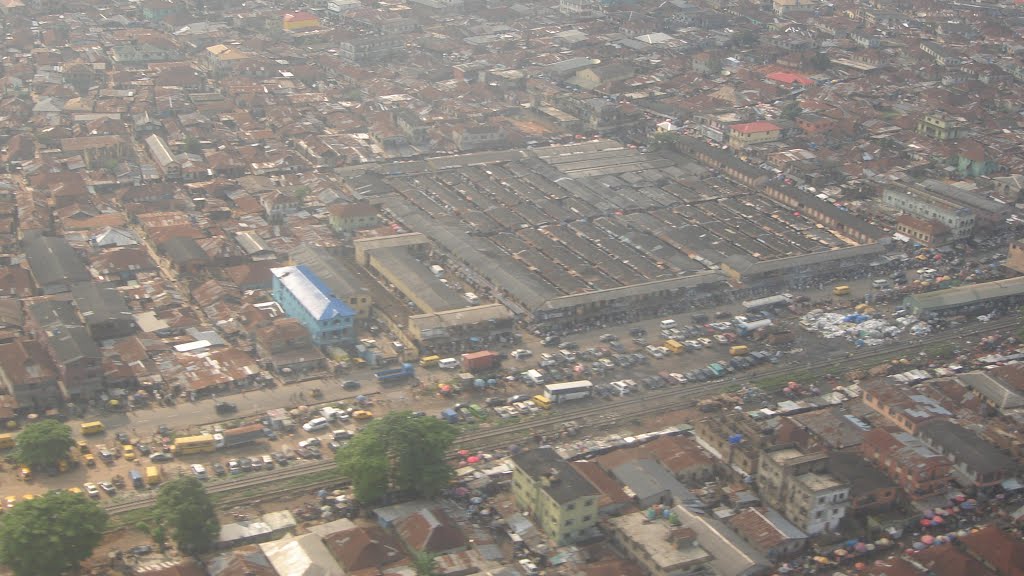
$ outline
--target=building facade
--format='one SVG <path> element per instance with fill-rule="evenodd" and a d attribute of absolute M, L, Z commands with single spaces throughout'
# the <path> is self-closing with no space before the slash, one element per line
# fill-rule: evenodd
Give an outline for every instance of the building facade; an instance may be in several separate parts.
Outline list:
<path fill-rule="evenodd" d="M 784 446 L 766 450 L 759 459 L 758 484 L 763 501 L 768 505 L 780 511 L 790 521 L 809 535 L 835 530 L 846 513 L 850 489 L 847 484 L 838 480 L 828 472 L 828 455 L 824 453 L 806 454 L 795 448 Z"/>
<path fill-rule="evenodd" d="M 274 299 L 282 308 L 287 316 L 299 320 L 309 331 L 314 343 L 318 345 L 343 345 L 353 343 L 356 336 L 354 327 L 355 311 L 334 295 L 314 273 L 304 266 L 291 266 L 271 269 L 273 276 L 272 292 Z"/>
<path fill-rule="evenodd" d="M 882 200 L 884 205 L 894 208 L 918 218 L 937 221 L 948 227 L 953 238 L 957 240 L 968 237 L 973 233 L 976 219 L 974 212 L 969 208 L 965 207 L 917 190 L 888 188 L 883 191 Z"/>
<path fill-rule="evenodd" d="M 584 538 L 597 523 L 599 491 L 551 448 L 538 448 L 520 453 L 513 457 L 513 493 L 517 506 L 522 510 L 530 512 L 532 519 L 545 534 L 560 546 Z"/>
<path fill-rule="evenodd" d="M 905 494 L 912 500 L 927 499 L 945 494 L 951 472 L 951 463 L 943 456 L 930 448 L 918 438 L 898 430 L 888 430 L 884 428 L 875 428 L 866 433 L 861 447 L 863 457 L 880 469 L 894 482 L 899 485 Z"/>

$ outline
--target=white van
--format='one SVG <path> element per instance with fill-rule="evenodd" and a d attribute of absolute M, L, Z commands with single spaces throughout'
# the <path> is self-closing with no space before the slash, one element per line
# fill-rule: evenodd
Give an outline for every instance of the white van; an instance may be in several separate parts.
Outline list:
<path fill-rule="evenodd" d="M 442 369 L 455 369 L 459 367 L 459 361 L 455 358 L 445 358 L 438 361 L 438 367 Z"/>
<path fill-rule="evenodd" d="M 610 382 L 610 385 L 615 391 L 619 396 L 623 396 L 627 395 L 631 392 L 631 388 L 627 382 L 621 381 Z"/>
<path fill-rule="evenodd" d="M 674 328 L 678 325 L 674 319 L 665 319 L 660 322 L 660 329 L 665 330 Z"/>
<path fill-rule="evenodd" d="M 529 384 L 536 385 L 540 385 L 544 384 L 544 375 L 537 370 L 532 369 L 522 373 L 522 376 L 525 382 Z"/>
<path fill-rule="evenodd" d="M 465 300 L 470 304 L 475 306 L 479 304 L 480 300 L 476 294 L 472 292 L 468 292 L 464 294 Z"/>
<path fill-rule="evenodd" d="M 886 288 L 890 282 L 886 279 L 877 279 L 872 282 L 872 286 L 877 289 Z"/>

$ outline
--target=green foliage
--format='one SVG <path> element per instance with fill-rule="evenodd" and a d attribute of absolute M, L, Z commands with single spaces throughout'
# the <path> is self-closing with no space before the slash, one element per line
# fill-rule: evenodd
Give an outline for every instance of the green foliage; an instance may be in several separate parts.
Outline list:
<path fill-rule="evenodd" d="M 202 155 L 202 147 L 201 143 L 198 139 L 193 136 L 188 136 L 185 140 L 185 151 L 190 154 L 198 155 Z"/>
<path fill-rule="evenodd" d="M 68 492 L 52 492 L 35 499 L 21 502 L 0 517 L 0 563 L 11 569 L 16 576 L 58 575 L 74 571 L 82 561 L 89 557 L 100 542 L 107 524 L 107 514 L 93 501 L 80 494 Z"/>
<path fill-rule="evenodd" d="M 788 103 L 784 106 L 780 112 L 780 115 L 782 118 L 791 120 L 797 117 L 802 111 L 801 105 L 797 101 L 793 101 Z"/>
<path fill-rule="evenodd" d="M 436 576 L 439 574 L 435 556 L 427 552 L 414 550 L 411 557 L 413 567 L 417 576 Z"/>
<path fill-rule="evenodd" d="M 43 468 L 55 465 L 59 460 L 67 456 L 69 451 L 75 444 L 70 427 L 55 420 L 43 420 L 28 425 L 16 438 L 16 445 L 14 453 L 15 460 L 21 464 L 34 468 Z"/>
<path fill-rule="evenodd" d="M 160 489 L 156 503 L 158 521 L 170 537 L 176 544 L 179 551 L 193 556 L 211 550 L 220 532 L 220 525 L 213 504 L 202 483 L 194 477 L 186 476 L 165 483 Z"/>
<path fill-rule="evenodd" d="M 751 30 L 742 30 L 734 33 L 731 38 L 733 44 L 740 47 L 751 47 L 757 45 L 759 42 L 759 37 L 757 33 Z"/>
<path fill-rule="evenodd" d="M 438 419 L 413 416 L 411 412 L 393 412 L 369 424 L 336 454 L 336 461 L 341 471 L 352 480 L 356 496 L 361 502 L 372 503 L 381 500 L 389 491 L 396 490 L 427 498 L 435 496 L 448 484 L 453 472 L 444 457 L 459 433 L 454 426 Z"/>

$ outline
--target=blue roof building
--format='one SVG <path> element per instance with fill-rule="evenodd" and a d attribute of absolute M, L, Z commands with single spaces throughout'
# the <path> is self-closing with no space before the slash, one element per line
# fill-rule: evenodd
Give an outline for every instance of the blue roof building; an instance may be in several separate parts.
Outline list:
<path fill-rule="evenodd" d="M 297 319 L 310 331 L 313 341 L 319 345 L 343 345 L 355 342 L 356 334 L 354 323 L 356 312 L 335 296 L 315 274 L 304 265 L 275 268 L 271 269 L 273 276 L 273 298 L 280 305 L 287 316 Z"/>

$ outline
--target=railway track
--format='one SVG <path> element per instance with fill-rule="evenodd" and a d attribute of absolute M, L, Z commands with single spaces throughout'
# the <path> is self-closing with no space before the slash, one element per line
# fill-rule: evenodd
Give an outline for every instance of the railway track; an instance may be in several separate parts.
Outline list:
<path fill-rule="evenodd" d="M 529 436 L 556 431 L 567 423 L 574 422 L 583 427 L 593 428 L 653 413 L 675 410 L 694 406 L 701 399 L 718 394 L 752 380 L 792 374 L 799 371 L 829 368 L 836 372 L 872 366 L 884 360 L 932 345 L 958 341 L 977 335 L 991 333 L 1019 325 L 1020 318 L 1008 317 L 981 325 L 972 325 L 931 335 L 915 341 L 893 346 L 863 349 L 841 357 L 827 358 L 799 366 L 787 365 L 774 367 L 757 374 L 755 378 L 737 375 L 713 381 L 670 387 L 611 402 L 598 402 L 574 408 L 562 407 L 546 415 L 485 429 L 472 431 L 460 436 L 456 443 L 459 449 L 484 451 L 507 447 Z M 244 476 L 209 485 L 208 492 L 219 493 L 239 490 L 328 470 L 335 465 L 332 459 L 320 461 L 295 463 L 288 467 L 277 468 L 275 473 Z M 147 494 L 134 500 L 110 503 L 104 507 L 112 515 L 152 506 L 155 502 L 155 494 Z"/>

